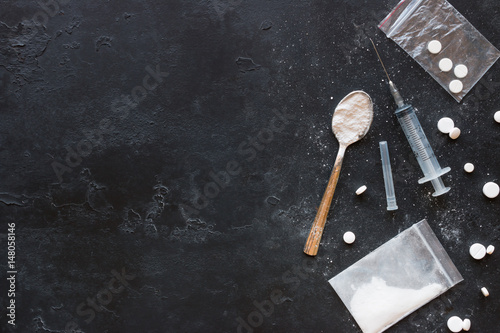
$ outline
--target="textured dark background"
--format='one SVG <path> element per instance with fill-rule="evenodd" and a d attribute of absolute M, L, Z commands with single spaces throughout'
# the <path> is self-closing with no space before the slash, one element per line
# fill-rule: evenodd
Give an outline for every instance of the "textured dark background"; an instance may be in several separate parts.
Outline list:
<path fill-rule="evenodd" d="M 493 121 L 493 113 L 500 108 L 500 63 L 496 63 L 459 105 L 419 65 L 375 27 L 398 1 L 325 1 L 159 0 L 61 1 L 8 1 L 0 3 L 0 160 L 1 270 L 5 278 L 7 269 L 7 223 L 16 223 L 16 327 L 7 324 L 4 314 L 8 302 L 6 278 L 1 279 L 2 332 L 62 332 L 76 326 L 84 332 L 234 332 L 250 318 L 256 332 L 359 332 L 357 326 L 327 280 L 420 219 L 426 219 L 466 280 L 391 328 L 390 332 L 446 332 L 446 320 L 452 315 L 471 318 L 474 332 L 496 332 L 500 326 L 500 252 L 476 262 L 467 252 L 473 242 L 500 246 L 500 198 L 489 200 L 480 193 L 484 182 L 500 180 L 500 125 Z M 344 95 L 359 88 L 369 93 L 375 104 L 373 127 L 362 141 L 348 148 L 318 257 L 311 259 L 301 252 L 328 179 L 338 146 L 329 126 L 334 109 Z M 441 165 L 453 168 L 442 180 L 453 189 L 446 195 L 433 199 L 431 184 L 417 185 L 421 173 L 393 113 L 395 107 L 381 68 L 368 40 L 372 37 L 404 97 L 413 104 Z M 500 44 L 500 3 L 495 0 L 474 1 L 452 0 L 452 4 L 498 48 Z M 395 214 L 387 213 L 378 144 L 382 139 L 389 141 L 399 209 Z M 443 116 L 452 117 L 463 132 L 456 142 L 437 131 L 436 123 Z M 128 286 L 113 295 L 105 291 L 114 271 L 128 274 Z M 259 315 L 256 305 L 282 292 L 279 304 Z M 107 304 L 91 317 L 88 304 L 77 311 L 78 306 L 99 296 Z M 223 172 L 228 165 L 232 172 L 228 184 L 217 185 L 210 174 Z M 342 243 L 342 233 L 352 229 L 358 237 L 352 247 Z M 463 164 L 473 161 L 477 171 L 465 175 Z M 369 189 L 359 198 L 353 192 L 364 183 Z M 147 92 L 139 103 L 126 99 Z M 484 285 L 492 295 L 485 299 L 480 292 Z M 270 135 L 271 123 L 283 129 Z M 265 144 L 252 142 L 259 134 Z M 33 18 L 44 25 L 34 25 Z"/>

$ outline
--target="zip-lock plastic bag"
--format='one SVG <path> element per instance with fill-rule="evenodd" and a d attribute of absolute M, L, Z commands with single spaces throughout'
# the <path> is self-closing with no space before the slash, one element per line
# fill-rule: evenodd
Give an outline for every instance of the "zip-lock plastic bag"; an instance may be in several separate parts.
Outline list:
<path fill-rule="evenodd" d="M 450 4 L 445 0 L 403 0 L 395 8 L 378 26 L 387 36 L 393 40 L 421 65 L 435 80 L 459 102 L 473 87 L 500 56 L 500 52 L 479 32 Z M 468 67 L 468 74 L 462 79 L 455 77 L 453 68 L 449 72 L 444 72 L 439 69 L 439 61 L 444 58 L 452 59 L 453 67 L 461 63 Z M 442 50 L 437 54 L 431 54 L 427 49 L 427 44 L 433 40 L 439 40 L 442 45 Z M 459 79 L 463 84 L 463 90 L 459 93 L 452 93 L 449 88 L 450 81 Z"/>
<path fill-rule="evenodd" d="M 425 304 L 437 297 L 458 283 L 464 280 L 429 226 L 426 220 L 422 220 L 390 240 L 334 277 L 329 282 L 348 309 L 364 333 L 371 333 L 382 332 Z"/>

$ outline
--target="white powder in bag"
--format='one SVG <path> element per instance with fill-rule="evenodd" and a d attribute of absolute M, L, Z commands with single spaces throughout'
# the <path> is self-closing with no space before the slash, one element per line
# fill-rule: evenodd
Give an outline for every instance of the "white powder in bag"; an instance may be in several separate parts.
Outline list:
<path fill-rule="evenodd" d="M 376 277 L 373 277 L 370 283 L 362 285 L 356 292 L 352 298 L 350 304 L 350 311 L 358 324 L 364 333 L 377 333 L 383 331 L 402 318 L 439 295 L 446 289 L 443 286 L 435 283 L 426 286 L 418 290 L 414 289 L 407 289 L 388 286 L 384 280 Z"/>

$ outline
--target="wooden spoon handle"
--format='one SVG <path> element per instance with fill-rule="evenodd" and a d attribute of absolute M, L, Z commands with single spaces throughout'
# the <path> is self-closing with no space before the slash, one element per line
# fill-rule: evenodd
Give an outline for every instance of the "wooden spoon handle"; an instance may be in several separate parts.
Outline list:
<path fill-rule="evenodd" d="M 344 146 L 340 146 L 331 175 L 316 216 L 311 228 L 309 235 L 304 248 L 304 253 L 311 256 L 315 256 L 317 254 L 322 235 L 324 228 L 331 203 L 339 177 L 346 147 Z"/>

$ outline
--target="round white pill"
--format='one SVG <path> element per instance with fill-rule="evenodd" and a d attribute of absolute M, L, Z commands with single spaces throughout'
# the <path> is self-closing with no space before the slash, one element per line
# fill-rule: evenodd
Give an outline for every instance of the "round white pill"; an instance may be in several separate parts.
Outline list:
<path fill-rule="evenodd" d="M 356 190 L 356 194 L 359 195 L 360 195 L 366 191 L 367 187 L 368 186 L 364 185 L 360 187 Z"/>
<path fill-rule="evenodd" d="M 448 117 L 442 117 L 438 122 L 437 126 L 439 131 L 445 134 L 447 134 L 451 132 L 451 131 L 454 127 L 454 123 L 452 119 Z"/>
<path fill-rule="evenodd" d="M 449 318 L 447 322 L 447 325 L 450 331 L 454 332 L 458 332 L 462 331 L 463 323 L 461 319 L 457 316 L 453 316 Z"/>
<path fill-rule="evenodd" d="M 432 40 L 432 41 L 428 43 L 427 47 L 429 52 L 433 54 L 437 54 L 441 51 L 442 47 L 441 43 L 437 40 Z"/>
<path fill-rule="evenodd" d="M 489 292 L 488 292 L 487 288 L 483 287 L 482 286 L 481 291 L 485 297 L 488 297 L 489 296 Z"/>
<path fill-rule="evenodd" d="M 441 71 L 445 72 L 449 72 L 452 68 L 453 66 L 453 62 L 448 58 L 444 58 L 440 60 L 438 65 Z"/>
<path fill-rule="evenodd" d="M 463 83 L 459 80 L 452 80 L 449 85 L 449 88 L 451 92 L 456 94 L 461 92 L 463 89 Z"/>
<path fill-rule="evenodd" d="M 352 244 L 355 240 L 355 234 L 353 232 L 349 231 L 343 235 L 343 239 L 345 243 L 350 244 Z"/>
<path fill-rule="evenodd" d="M 489 245 L 486 250 L 487 254 L 491 255 L 494 251 L 495 249 L 496 248 L 492 245 Z"/>
<path fill-rule="evenodd" d="M 500 123 L 500 111 L 496 111 L 494 115 L 494 120 L 498 123 Z"/>
<path fill-rule="evenodd" d="M 449 136 L 452 139 L 456 139 L 460 136 L 461 132 L 459 128 L 456 127 L 454 128 L 450 131 Z"/>
<path fill-rule="evenodd" d="M 466 77 L 468 73 L 468 69 L 465 65 L 461 64 L 458 64 L 454 69 L 454 73 L 457 78 L 462 78 Z"/>
<path fill-rule="evenodd" d="M 483 194 L 487 197 L 492 199 L 498 196 L 500 192 L 500 186 L 493 182 L 487 182 L 483 187 Z"/>
<path fill-rule="evenodd" d="M 486 253 L 486 249 L 482 244 L 476 243 L 475 242 L 470 248 L 469 252 L 472 257 L 477 260 L 483 259 L 485 257 Z"/>
<path fill-rule="evenodd" d="M 463 325 L 462 327 L 464 331 L 469 331 L 471 327 L 471 321 L 468 319 L 464 319 L 463 321 Z"/>
<path fill-rule="evenodd" d="M 471 163 L 466 163 L 464 166 L 464 170 L 468 173 L 472 173 L 474 170 L 474 165 Z"/>

